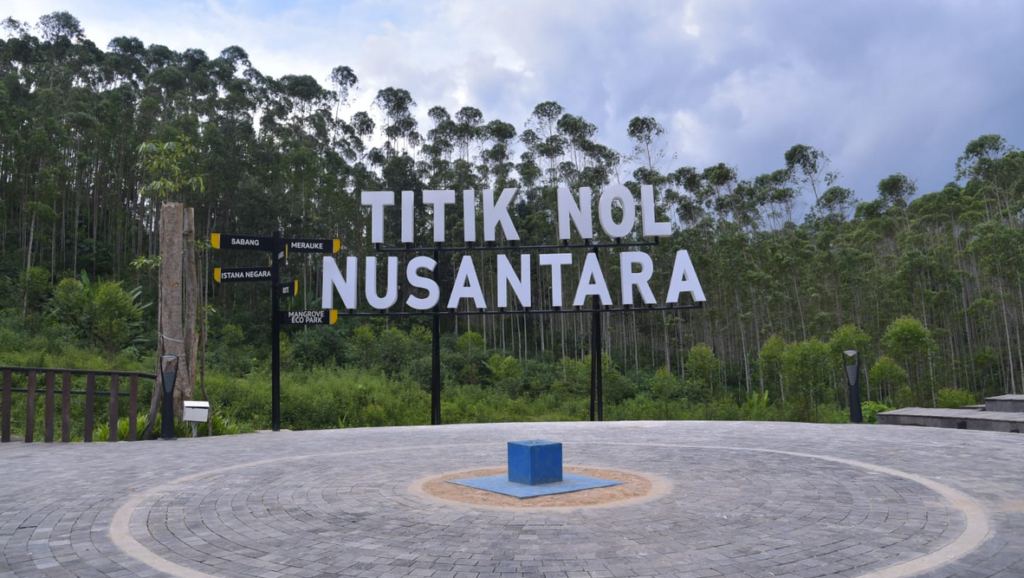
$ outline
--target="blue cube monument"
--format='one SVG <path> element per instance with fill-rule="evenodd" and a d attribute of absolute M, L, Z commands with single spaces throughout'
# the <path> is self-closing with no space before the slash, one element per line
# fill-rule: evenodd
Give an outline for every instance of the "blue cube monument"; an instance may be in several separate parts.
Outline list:
<path fill-rule="evenodd" d="M 508 441 L 508 481 L 516 483 L 535 485 L 553 483 L 563 481 L 562 458 L 562 443 L 543 440 Z"/>
<path fill-rule="evenodd" d="M 618 485 L 622 482 L 569 473 L 563 475 L 562 460 L 562 443 L 543 440 L 508 441 L 508 473 L 474 478 L 447 480 L 451 483 L 511 496 L 523 499 Z"/>

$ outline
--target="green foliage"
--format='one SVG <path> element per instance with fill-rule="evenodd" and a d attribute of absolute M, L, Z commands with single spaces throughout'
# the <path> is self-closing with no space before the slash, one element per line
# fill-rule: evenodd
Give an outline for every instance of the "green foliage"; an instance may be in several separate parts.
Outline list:
<path fill-rule="evenodd" d="M 292 353 L 293 358 L 303 370 L 325 365 L 341 365 L 347 362 L 351 356 L 350 351 L 350 346 L 343 332 L 331 326 L 311 326 L 291 335 Z"/>
<path fill-rule="evenodd" d="M 860 352 L 863 363 L 870 347 L 872 340 L 868 334 L 858 327 L 854 325 L 843 325 L 833 332 L 828 344 L 835 358 L 841 360 L 844 351 L 853 350 Z"/>
<path fill-rule="evenodd" d="M 759 378 L 768 391 L 776 391 L 775 397 L 785 400 L 785 390 L 783 378 L 782 362 L 787 346 L 786 342 L 779 336 L 773 334 L 762 346 L 759 353 L 756 366 Z"/>
<path fill-rule="evenodd" d="M 698 395 L 700 399 L 706 399 L 714 396 L 715 387 L 719 381 L 720 363 L 713 350 L 705 344 L 701 343 L 693 346 L 690 350 L 685 363 L 687 381 L 691 384 L 690 395 Z"/>
<path fill-rule="evenodd" d="M 145 309 L 138 321 L 117 290 L 60 280 L 80 272 L 127 287 L 142 286 L 135 303 L 152 301 L 157 294 L 156 255 L 160 201 L 177 199 L 194 208 L 200 279 L 209 280 L 209 267 L 254 266 L 260 260 L 245 252 L 203 253 L 211 226 L 232 233 L 264 231 L 274 222 L 287 237 L 338 237 L 349 256 L 371 254 L 361 191 L 519 189 L 509 211 L 524 243 L 557 243 L 555 186 L 601 188 L 622 178 L 633 193 L 646 183 L 657 188 L 657 216 L 681 224 L 649 252 L 657 263 L 650 286 L 663 295 L 675 250 L 688 248 L 708 299 L 700 312 L 606 314 L 603 367 L 609 411 L 624 416 L 713 417 L 746 406 L 771 418 L 820 419 L 844 399 L 837 351 L 857 348 L 865 366 L 881 369 L 862 384 L 871 399 L 932 405 L 936 386 L 953 384 L 978 398 L 1020 387 L 1018 321 L 1024 317 L 1024 154 L 997 134 L 970 140 L 955 165 L 958 180 L 937 191 L 918 191 L 914 180 L 897 171 L 879 182 L 877 199 L 861 203 L 844 183 L 824 150 L 802 143 L 781 152 L 775 169 L 753 176 L 721 159 L 702 167 L 680 165 L 663 143 L 674 141 L 665 119 L 636 115 L 624 130 L 629 150 L 615 151 L 593 123 L 554 101 L 538 103 L 526 119 L 498 119 L 471 105 L 456 110 L 420 103 L 402 87 L 385 87 L 372 96 L 372 110 L 354 110 L 355 71 L 339 65 L 325 86 L 309 75 L 269 76 L 256 69 L 240 46 L 212 56 L 198 50 L 179 51 L 128 36 L 117 37 L 104 49 L 93 45 L 73 15 L 55 12 L 37 26 L 10 21 L 0 47 L 0 161 L 5 179 L 0 195 L 0 297 L 19 323 L 0 322 L 0 354 L 38 361 L 100 347 L 114 364 L 143 360 L 153 349 L 135 339 L 155 335 L 156 311 Z M 443 321 L 443 383 L 465 388 L 464 415 L 503 420 L 507 411 L 544 413 L 553 419 L 584 414 L 589 383 L 588 322 L 576 315 L 513 315 Z M 287 330 L 281 346 L 287 373 L 357 370 L 427 391 L 430 379 L 430 337 L 417 318 Z M 270 352 L 265 286 L 204 284 L 204 301 L 221 313 L 209 323 L 208 365 L 217 379 L 264 381 Z M 317 308 L 317 259 L 292 253 L 285 273 L 305 284 L 294 306 Z M 490 252 L 473 252 L 486 298 L 493 305 L 497 293 Z M 811 369 L 812 339 L 828 339 L 830 373 L 824 379 Z M 365 423 L 390 423 L 395 412 L 379 402 L 365 406 Z M 457 255 L 448 255 L 433 273 L 441 287 L 451 286 Z M 448 239 L 462 236 L 461 211 L 447 211 Z M 431 230 L 429 211 L 415 211 L 417 241 Z M 385 246 L 401 243 L 398 219 L 387 219 Z M 534 269 L 535 298 L 547 293 L 548 271 Z M 489 413 L 475 396 L 482 390 L 494 400 L 503 410 Z M 745 398 L 752 390 L 768 392 L 768 410 Z M 612 260 L 604 272 L 612 288 L 622 277 Z M 104 317 L 93 309 L 102 292 Z M 578 264 L 585 250 L 568 249 Z M 813 197 L 808 213 L 796 208 Z"/>
<path fill-rule="evenodd" d="M 886 356 L 881 356 L 870 369 L 869 376 L 869 380 L 876 397 L 884 397 L 893 398 L 893 394 L 906 387 L 907 383 L 907 372 L 892 359 Z"/>
<path fill-rule="evenodd" d="M 143 165 L 152 180 L 142 187 L 141 193 L 145 196 L 160 200 L 183 200 L 182 192 L 203 192 L 205 188 L 203 177 L 195 173 L 194 164 L 199 152 L 187 136 L 181 135 L 177 140 L 169 142 L 144 142 L 137 148 Z"/>
<path fill-rule="evenodd" d="M 505 391 L 510 398 L 517 398 L 522 392 L 524 384 L 524 376 L 522 367 L 520 363 L 516 358 L 509 356 L 502 356 L 499 354 L 493 354 L 489 360 L 488 365 L 492 378 L 493 385 Z"/>
<path fill-rule="evenodd" d="M 769 394 L 766 390 L 764 393 L 759 394 L 755 392 L 747 396 L 745 403 L 741 406 L 740 411 L 741 418 L 745 420 L 763 421 L 767 421 L 774 418 L 774 412 L 769 402 Z"/>
<path fill-rule="evenodd" d="M 827 345 L 815 338 L 807 341 L 791 344 L 787 348 L 782 357 L 782 373 L 786 388 L 796 400 L 799 410 L 798 419 L 805 421 L 812 419 L 812 414 L 818 410 L 818 405 L 830 387 L 834 363 L 834 359 Z"/>
<path fill-rule="evenodd" d="M 469 331 L 460 335 L 456 342 L 453 363 L 457 370 L 460 383 L 473 384 L 480 384 L 482 380 L 482 370 L 486 366 L 487 352 L 483 337 L 477 333 Z"/>
<path fill-rule="evenodd" d="M 51 293 L 50 272 L 42 267 L 34 266 L 26 271 L 22 271 L 19 277 L 19 296 L 23 296 L 27 305 L 27 310 L 31 312 L 37 312 L 41 310 L 43 305 L 48 299 Z"/>
<path fill-rule="evenodd" d="M 253 432 L 252 429 L 235 423 L 228 417 L 221 412 L 215 410 L 210 417 L 213 436 L 234 435 Z M 130 424 L 127 415 L 118 419 L 117 441 L 128 441 Z M 105 422 L 94 428 L 93 437 L 93 442 L 105 442 L 109 440 L 109 425 Z M 175 436 L 181 438 L 192 437 L 192 424 L 180 421 L 175 421 Z M 151 434 L 148 439 L 156 440 L 160 437 L 162 415 L 158 411 Z M 147 422 L 147 415 L 141 413 L 136 416 L 137 421 L 136 430 L 138 437 L 144 432 Z M 206 423 L 198 423 L 196 429 L 196 437 L 208 437 L 209 429 Z"/>
<path fill-rule="evenodd" d="M 138 303 L 139 289 L 127 293 L 122 287 L 120 282 L 105 282 L 100 285 L 94 297 L 93 307 L 89 318 L 91 323 L 90 332 L 100 345 L 112 356 L 138 334 L 143 307 Z"/>
<path fill-rule="evenodd" d="M 881 412 L 891 411 L 895 408 L 891 407 L 876 401 L 866 401 L 861 404 L 862 417 L 865 423 L 873 424 L 877 423 L 877 414 Z"/>
<path fill-rule="evenodd" d="M 660 368 L 655 373 L 651 381 L 651 391 L 652 397 L 656 400 L 664 403 L 679 399 L 682 392 L 682 385 L 677 377 L 671 373 L 665 368 Z"/>
<path fill-rule="evenodd" d="M 893 321 L 888 327 L 881 343 L 892 358 L 903 363 L 909 363 L 926 355 L 935 349 L 936 345 L 930 333 L 918 320 L 911 316 L 903 316 Z"/>
<path fill-rule="evenodd" d="M 924 380 L 919 377 L 923 371 L 921 366 L 927 357 L 938 348 L 929 330 L 919 321 L 911 316 L 903 316 L 893 321 L 886 330 L 885 335 L 882 340 L 882 344 L 886 351 L 897 361 L 903 364 L 908 371 L 909 384 L 918 404 L 926 405 L 931 402 L 930 389 L 926 391 Z"/>
<path fill-rule="evenodd" d="M 55 289 L 50 304 L 50 316 L 56 323 L 69 328 L 77 335 L 90 338 L 108 353 L 111 360 L 116 353 L 139 337 L 143 312 L 148 306 L 139 303 L 140 287 L 128 292 L 123 289 L 120 282 L 107 281 L 94 286 L 84 273 L 81 279 L 63 279 Z"/>
<path fill-rule="evenodd" d="M 212 344 L 208 358 L 211 367 L 224 371 L 231 375 L 240 376 L 247 374 L 252 371 L 255 365 L 254 361 L 255 351 L 239 325 L 228 324 L 215 331 L 211 331 L 210 340 Z"/>
<path fill-rule="evenodd" d="M 937 395 L 938 407 L 954 409 L 973 404 L 977 401 L 968 391 L 944 388 L 937 391 Z"/>

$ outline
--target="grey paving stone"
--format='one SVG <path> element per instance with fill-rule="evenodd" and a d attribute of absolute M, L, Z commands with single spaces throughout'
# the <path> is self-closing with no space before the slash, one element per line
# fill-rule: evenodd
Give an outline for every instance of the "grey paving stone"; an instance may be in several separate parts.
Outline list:
<path fill-rule="evenodd" d="M 990 533 L 976 550 L 922 574 L 929 578 L 952 576 L 1024 576 L 1024 445 L 1017 435 L 957 430 L 843 425 L 681 422 L 466 425 L 261 434 L 210 439 L 108 444 L 2 444 L 0 452 L 0 578 L 98 578 L 167 576 L 146 563 L 157 557 L 194 571 L 232 578 L 305 578 L 355 576 L 370 578 L 609 578 L 723 576 L 860 576 L 946 549 L 963 537 L 968 521 L 958 505 L 913 479 L 829 459 L 850 460 L 935 481 L 970 496 L 989 515 Z M 561 440 L 566 462 L 647 472 L 670 482 L 671 490 L 655 500 L 606 508 L 559 511 L 497 511 L 427 499 L 409 489 L 414 480 L 444 472 L 503 464 L 506 441 L 535 438 Z M 120 550 L 110 539 L 111 522 L 120 507 L 138 498 L 129 526 L 114 529 L 132 537 L 150 557 L 139 561 Z"/>

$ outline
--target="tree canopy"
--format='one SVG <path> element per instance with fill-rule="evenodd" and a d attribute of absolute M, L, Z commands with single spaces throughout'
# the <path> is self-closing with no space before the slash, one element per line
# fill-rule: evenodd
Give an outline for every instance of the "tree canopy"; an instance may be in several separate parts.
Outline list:
<path fill-rule="evenodd" d="M 605 145 L 596 125 L 551 100 L 537 104 L 529 118 L 502 120 L 470 105 L 455 111 L 417 100 L 406 89 L 391 87 L 378 91 L 369 110 L 352 110 L 352 94 L 360 88 L 357 72 L 340 63 L 322 81 L 307 75 L 268 76 L 253 67 L 243 47 L 231 46 L 214 56 L 197 49 L 177 51 L 132 37 L 117 37 L 104 50 L 89 40 L 75 16 L 57 11 L 33 25 L 6 19 L 0 53 L 0 294 L 24 316 L 43 315 L 52 299 L 69 308 L 78 290 L 60 281 L 86 273 L 99 284 L 97 303 L 120 287 L 99 280 L 142 287 L 141 302 L 152 301 L 156 280 L 146 268 L 129 266 L 156 256 L 158 201 L 171 197 L 195 208 L 198 239 L 215 232 L 341 239 L 344 252 L 360 256 L 369 253 L 367 209 L 358 202 L 363 190 L 520 189 L 511 210 L 524 240 L 555 243 L 555 189 L 625 184 L 638 197 L 641 184 L 656 186 L 659 217 L 671 217 L 675 230 L 653 253 L 689 249 L 709 300 L 702 311 L 658 314 L 614 313 L 603 324 L 611 362 L 626 375 L 659 375 L 658 397 L 673 396 L 672 378 L 695 379 L 718 394 L 770 391 L 773 398 L 843 397 L 834 374 L 836 347 L 854 344 L 877 367 L 868 378 L 885 382 L 868 395 L 889 395 L 906 384 L 920 400 L 933 399 L 936 388 L 964 389 L 979 394 L 1024 391 L 1024 227 L 1024 154 L 996 134 L 969 141 L 943 190 L 919 194 L 913 178 L 897 173 L 880 179 L 877 191 L 851 191 L 825 152 L 802 143 L 780 152 L 778 169 L 747 178 L 725 161 L 706 167 L 687 166 L 667 149 L 669 129 L 651 116 L 636 116 L 625 129 L 633 148 L 623 153 Z M 446 319 L 445 331 L 460 336 L 471 330 L 503 356 L 480 359 L 471 372 L 490 372 L 509 392 L 526 392 L 518 365 L 507 358 L 581 361 L 588 353 L 589 322 L 582 316 L 508 315 L 491 319 Z M 236 284 L 229 293 L 210 283 L 212 267 L 253 265 L 251 255 L 207 252 L 200 259 L 206 295 L 218 314 L 211 323 L 211 340 L 240 330 L 249 341 L 262 343 L 268 322 L 265 290 Z M 314 257 L 291 256 L 300 287 L 296 308 L 317 308 L 320 268 Z M 437 267 L 440 283 L 451 282 L 457 252 Z M 458 235 L 462 212 L 449 210 L 449 230 Z M 116 325 L 90 330 L 118 336 L 123 325 Z M 431 223 L 417 220 L 417 235 L 425 239 Z M 412 332 L 422 321 L 408 319 L 397 328 Z M 386 238 L 398 244 L 397 217 Z M 488 296 L 497 292 L 494 278 L 484 278 Z M 142 310 L 143 324 L 153 325 L 153 310 Z"/>

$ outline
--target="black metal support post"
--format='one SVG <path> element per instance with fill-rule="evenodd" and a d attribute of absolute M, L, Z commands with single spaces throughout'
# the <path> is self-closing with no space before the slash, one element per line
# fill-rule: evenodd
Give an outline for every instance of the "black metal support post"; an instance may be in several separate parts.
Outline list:
<path fill-rule="evenodd" d="M 597 299 L 596 295 L 593 299 L 591 346 L 591 394 L 590 421 L 603 421 L 603 413 L 602 336 L 600 309 L 597 305 Z M 595 246 L 591 251 L 596 255 L 599 249 Z"/>
<path fill-rule="evenodd" d="M 597 421 L 603 421 L 603 354 L 601 313 L 598 311 L 593 312 L 593 325 L 595 348 L 595 362 L 597 409 Z"/>
<path fill-rule="evenodd" d="M 432 357 L 431 380 L 431 425 L 439 425 L 442 423 L 441 418 L 441 382 L 440 359 L 440 315 L 434 315 L 432 319 Z M 434 259 L 436 263 L 439 258 L 439 252 L 436 248 L 434 254 Z M 435 312 L 440 311 L 440 300 L 434 308 Z"/>
<path fill-rule="evenodd" d="M 271 255 L 272 331 L 272 430 L 279 431 L 281 424 L 280 391 L 280 324 L 279 313 L 280 307 L 278 286 L 280 282 L 280 268 L 279 261 L 283 248 L 280 240 L 283 234 L 279 231 L 274 231 Z"/>
<path fill-rule="evenodd" d="M 596 382 L 598 353 L 597 352 L 596 333 L 593 331 L 599 322 L 596 318 L 598 312 L 592 312 L 592 329 L 590 346 L 591 360 L 590 405 L 590 421 L 596 421 L 596 409 L 597 389 Z"/>

